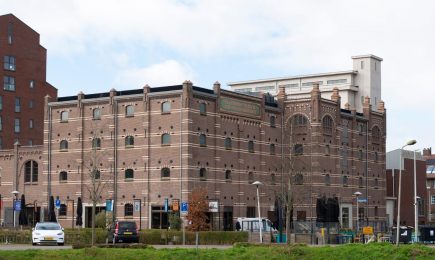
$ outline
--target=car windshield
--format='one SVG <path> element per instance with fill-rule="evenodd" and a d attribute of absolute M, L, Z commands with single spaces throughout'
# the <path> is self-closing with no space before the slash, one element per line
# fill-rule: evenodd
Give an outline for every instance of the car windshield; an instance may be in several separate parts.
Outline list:
<path fill-rule="evenodd" d="M 122 229 L 136 229 L 136 223 L 134 222 L 119 222 L 119 228 Z"/>
<path fill-rule="evenodd" d="M 61 230 L 61 228 L 59 224 L 57 223 L 44 223 L 40 224 L 37 224 L 35 229 L 38 230 Z"/>

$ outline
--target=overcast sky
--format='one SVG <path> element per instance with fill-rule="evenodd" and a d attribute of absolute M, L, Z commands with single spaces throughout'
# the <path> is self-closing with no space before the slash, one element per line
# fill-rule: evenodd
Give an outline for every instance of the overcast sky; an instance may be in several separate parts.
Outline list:
<path fill-rule="evenodd" d="M 387 109 L 387 150 L 399 148 L 410 139 L 417 139 L 416 149 L 435 146 L 435 26 L 435 1 L 349 1 L 320 0 L 316 1 L 275 1 L 235 0 L 225 1 L 161 0 L 155 1 L 133 0 L 79 0 L 75 1 L 41 0 L 0 0 L 0 14 L 12 13 L 41 34 L 41 43 L 48 51 L 47 81 L 59 89 L 59 96 L 75 95 L 80 91 L 87 93 L 106 92 L 113 88 L 120 90 L 142 88 L 146 83 L 153 87 L 171 84 L 179 84 L 188 79 L 198 86 L 210 88 L 215 81 L 220 81 L 225 88 L 228 82 L 234 81 L 346 70 L 352 69 L 351 55 L 373 54 L 383 58 L 382 69 L 382 97 Z"/>

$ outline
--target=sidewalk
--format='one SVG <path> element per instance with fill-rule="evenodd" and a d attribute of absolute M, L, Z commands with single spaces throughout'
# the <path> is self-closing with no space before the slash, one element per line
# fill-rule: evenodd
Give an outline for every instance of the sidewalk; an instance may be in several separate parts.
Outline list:
<path fill-rule="evenodd" d="M 148 245 L 156 249 L 170 249 L 181 248 L 190 249 L 194 249 L 197 247 L 194 245 Z M 221 249 L 221 250 L 225 249 L 229 249 L 233 247 L 232 245 L 198 245 L 198 248 L 201 249 Z"/>

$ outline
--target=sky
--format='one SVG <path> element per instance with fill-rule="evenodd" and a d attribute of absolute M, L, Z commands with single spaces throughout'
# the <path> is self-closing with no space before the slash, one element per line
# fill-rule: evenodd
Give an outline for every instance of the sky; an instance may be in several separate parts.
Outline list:
<path fill-rule="evenodd" d="M 152 87 L 179 84 L 186 80 L 191 80 L 197 86 L 211 89 L 214 82 L 219 81 L 225 89 L 228 82 L 316 73 L 352 70 L 351 56 L 373 54 L 382 58 L 382 98 L 387 109 L 387 151 L 399 148 L 412 138 L 418 141 L 411 149 L 421 149 L 435 146 L 435 91 L 432 86 L 435 82 L 435 26 L 435 1 L 369 0 L 362 1 L 344 0 L 265 1 L 255 0 L 217 0 L 213 1 L 175 0 L 148 1 L 144 0 L 71 0 L 67 1 L 49 0 L 0 0 L 0 14 L 12 13 L 39 33 L 41 37 L 41 44 L 48 50 L 47 65 L 47 81 L 57 88 L 59 96 L 72 96 L 82 91 L 86 94 L 108 91 L 112 88 L 121 90 L 142 88 L 146 83 Z"/>

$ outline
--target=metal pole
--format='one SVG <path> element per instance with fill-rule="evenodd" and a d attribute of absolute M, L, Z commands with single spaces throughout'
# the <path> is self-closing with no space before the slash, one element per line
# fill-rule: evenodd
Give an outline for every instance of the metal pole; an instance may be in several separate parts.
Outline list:
<path fill-rule="evenodd" d="M 356 224 L 356 232 L 358 235 L 359 227 L 359 209 L 358 194 L 356 197 L 356 206 L 357 210 L 356 215 L 357 215 Z"/>
<path fill-rule="evenodd" d="M 414 188 L 414 215 L 415 237 L 415 241 L 418 242 L 418 222 L 417 199 L 417 192 L 416 175 L 416 150 L 414 150 Z"/>
<path fill-rule="evenodd" d="M 257 198 L 258 214 L 259 225 L 260 235 L 260 243 L 263 243 L 262 230 L 261 212 L 260 207 L 260 203 L 259 190 L 259 186 L 258 184 L 256 185 L 257 189 Z"/>
<path fill-rule="evenodd" d="M 15 201 L 17 199 L 13 198 L 13 226 L 15 229 L 16 225 L 16 216 Z"/>
<path fill-rule="evenodd" d="M 400 245 L 399 244 L 400 223 L 400 208 L 401 190 L 402 171 L 402 151 L 404 147 L 403 146 L 400 150 L 399 172 L 399 176 L 398 193 L 397 207 L 398 209 L 397 214 L 396 233 L 396 246 Z"/>

